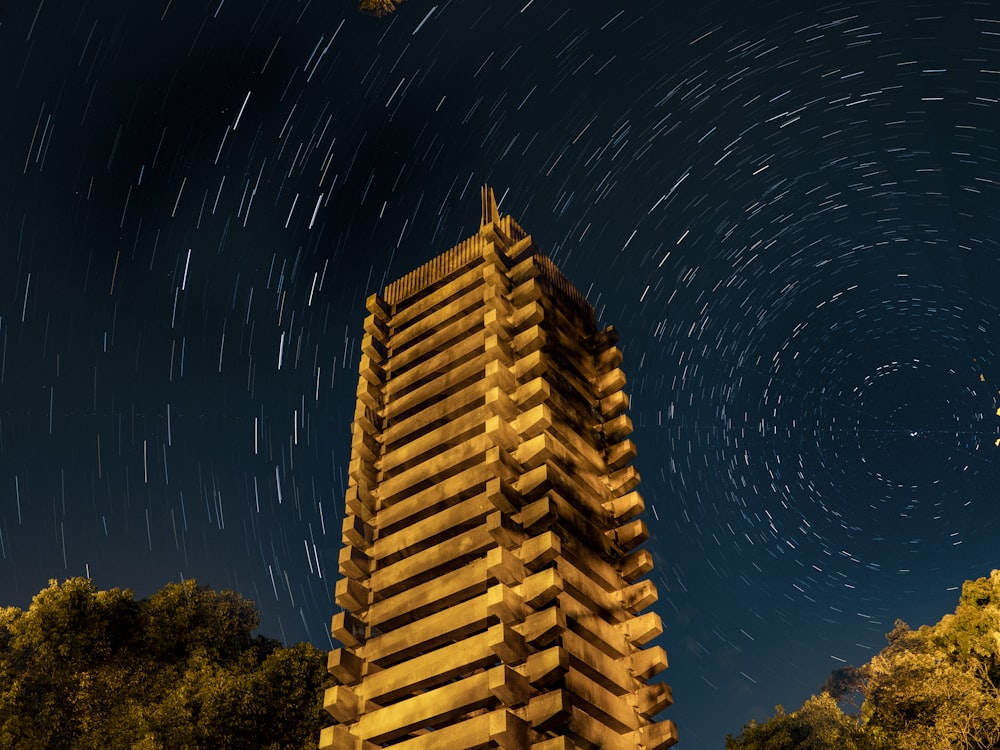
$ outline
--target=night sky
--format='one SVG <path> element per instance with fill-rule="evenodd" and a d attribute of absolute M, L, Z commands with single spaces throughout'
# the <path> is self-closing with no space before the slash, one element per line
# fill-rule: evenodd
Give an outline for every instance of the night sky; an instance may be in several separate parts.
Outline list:
<path fill-rule="evenodd" d="M 328 648 L 364 298 L 479 229 L 479 185 L 492 184 L 501 203 L 620 333 L 651 539 L 675 704 L 665 715 L 678 723 L 683 748 L 722 748 L 723 736 L 782 704 L 793 710 L 836 668 L 871 658 L 898 617 L 917 627 L 955 608 L 961 583 L 998 567 L 997 440 L 1000 436 L 1000 2 L 882 0 L 828 4 L 814 12 L 801 2 L 602 2 L 410 0 L 386 20 L 361 16 L 349 1 L 277 0 L 13 1 L 0 14 L 0 602 L 24 607 L 48 579 L 88 574 L 100 588 L 131 587 L 141 597 L 182 578 L 240 591 L 260 604 L 263 635 Z"/>

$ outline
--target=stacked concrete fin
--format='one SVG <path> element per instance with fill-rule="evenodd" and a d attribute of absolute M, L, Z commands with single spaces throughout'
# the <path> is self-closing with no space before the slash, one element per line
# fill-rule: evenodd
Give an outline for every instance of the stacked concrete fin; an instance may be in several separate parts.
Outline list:
<path fill-rule="evenodd" d="M 653 718 L 672 701 L 669 686 L 649 679 L 668 666 L 664 649 L 649 643 L 662 632 L 660 617 L 646 609 L 656 601 L 656 587 L 645 576 L 652 568 L 651 554 L 637 547 L 646 539 L 629 419 L 615 331 L 596 329 L 593 310 L 508 215 L 500 220 L 492 193 L 484 188 L 481 232 L 367 300 L 341 556 L 332 634 L 343 645 L 329 654 L 329 668 L 340 684 L 327 692 L 324 705 L 336 723 L 321 732 L 320 748 L 328 750 L 408 750 L 492 748 L 658 750 L 676 743 L 674 723 Z"/>

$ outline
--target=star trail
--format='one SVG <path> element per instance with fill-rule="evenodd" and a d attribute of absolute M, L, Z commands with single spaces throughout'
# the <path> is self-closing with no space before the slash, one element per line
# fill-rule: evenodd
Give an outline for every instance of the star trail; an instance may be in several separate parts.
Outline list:
<path fill-rule="evenodd" d="M 144 596 L 183 576 L 256 599 L 265 635 L 328 647 L 365 296 L 478 230 L 477 188 L 484 183 L 620 334 L 653 551 L 681 748 L 722 747 L 724 734 L 816 693 L 830 670 L 876 654 L 897 617 L 916 627 L 953 609 L 961 583 L 997 567 L 996 461 L 1000 435 L 1000 140 L 1000 8 L 989 2 L 834 2 L 814 8 L 791 2 L 652 2 L 619 10 L 604 3 L 409 1 L 388 19 L 369 19 L 342 0 L 72 4 L 25 0 L 0 19 L 0 258 L 0 603 L 25 606 L 48 579 L 87 574 L 101 587 L 127 586 Z"/>

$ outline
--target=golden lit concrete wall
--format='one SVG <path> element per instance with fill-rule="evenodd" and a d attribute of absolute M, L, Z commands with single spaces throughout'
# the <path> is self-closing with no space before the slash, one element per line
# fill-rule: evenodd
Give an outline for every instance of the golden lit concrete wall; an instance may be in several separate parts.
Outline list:
<path fill-rule="evenodd" d="M 644 610 L 656 601 L 650 553 L 636 549 L 647 536 L 638 484 L 619 349 L 613 329 L 597 332 L 592 309 L 508 215 L 500 220 L 491 192 L 484 188 L 481 232 L 368 299 L 340 563 L 336 600 L 343 611 L 333 618 L 332 633 L 343 646 L 329 654 L 329 670 L 342 683 L 326 692 L 325 707 L 337 723 L 323 731 L 319 747 L 339 750 L 491 748 L 654 750 L 676 743 L 674 723 L 652 719 L 672 701 L 669 686 L 647 681 L 668 665 L 663 648 L 647 645 L 662 632 L 660 617 Z"/>

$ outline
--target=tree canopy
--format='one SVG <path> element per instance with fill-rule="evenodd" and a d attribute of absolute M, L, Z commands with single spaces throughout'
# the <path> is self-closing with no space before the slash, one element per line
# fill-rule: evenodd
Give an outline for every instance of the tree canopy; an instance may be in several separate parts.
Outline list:
<path fill-rule="evenodd" d="M 944 616 L 937 624 L 912 630 L 901 620 L 887 636 L 888 645 L 866 665 L 836 670 L 825 683 L 823 692 L 807 701 L 798 711 L 787 715 L 781 708 L 765 723 L 750 722 L 738 737 L 727 737 L 726 750 L 788 750 L 792 748 L 864 750 L 994 750 L 1000 746 L 1000 570 L 993 571 L 989 577 L 965 582 L 955 613 Z M 860 714 L 844 713 L 837 701 L 856 706 L 860 696 Z"/>
<path fill-rule="evenodd" d="M 787 715 L 781 706 L 777 707 L 777 714 L 763 724 L 752 722 L 745 727 L 739 738 L 727 738 L 726 749 L 753 750 L 861 750 L 867 747 L 860 724 L 840 709 L 836 701 L 827 692 L 809 699 L 800 709 Z"/>
<path fill-rule="evenodd" d="M 358 7 L 361 11 L 375 16 L 380 17 L 394 13 L 398 6 L 404 0 L 358 0 Z"/>
<path fill-rule="evenodd" d="M 164 748 L 314 748 L 321 728 L 329 721 L 322 708 L 322 692 L 333 682 L 325 670 L 325 654 L 305 642 L 285 649 L 277 641 L 252 634 L 260 619 L 254 603 L 230 591 L 217 592 L 192 580 L 170 584 L 148 598 L 137 601 L 130 590 L 99 591 L 88 578 L 71 578 L 60 584 L 54 580 L 34 597 L 29 609 L 0 608 L 0 747 L 34 748 L 94 748 L 125 747 L 149 750 Z"/>

